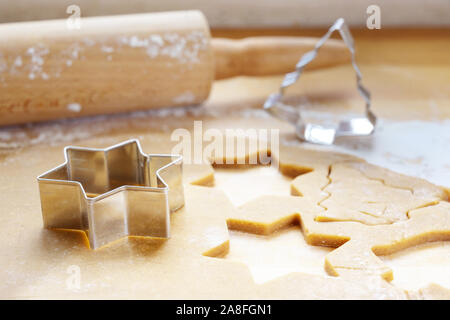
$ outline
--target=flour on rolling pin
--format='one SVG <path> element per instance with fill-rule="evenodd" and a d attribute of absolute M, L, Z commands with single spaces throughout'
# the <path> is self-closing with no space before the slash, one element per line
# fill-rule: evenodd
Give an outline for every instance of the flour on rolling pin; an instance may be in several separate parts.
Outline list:
<path fill-rule="evenodd" d="M 182 36 L 176 33 L 154 34 L 142 39 L 138 36 L 124 36 L 108 39 L 102 39 L 97 41 L 86 38 L 81 41 L 70 44 L 67 48 L 61 49 L 53 54 L 60 57 L 61 64 L 53 67 L 47 70 L 45 63 L 46 56 L 50 55 L 50 49 L 44 45 L 40 44 L 29 48 L 15 57 L 11 57 L 13 61 L 10 64 L 4 57 L 0 56 L 0 81 L 4 82 L 5 78 L 1 75 L 4 72 L 14 75 L 20 75 L 27 72 L 29 80 L 34 80 L 39 78 L 46 80 L 60 77 L 62 72 L 72 67 L 76 61 L 85 59 L 83 54 L 86 48 L 97 45 L 101 45 L 101 52 L 105 53 L 104 59 L 111 62 L 114 58 L 114 54 L 120 53 L 123 47 L 138 48 L 145 51 L 150 59 L 154 59 L 160 56 L 166 56 L 177 60 L 178 62 L 186 64 L 188 68 L 194 64 L 199 62 L 198 55 L 200 51 L 206 50 L 208 43 L 208 39 L 200 32 L 195 31 Z M 177 104 L 184 103 L 193 103 L 196 99 L 192 92 L 187 92 L 173 98 L 173 102 Z M 81 112 L 82 106 L 78 103 L 74 102 L 67 105 L 67 109 L 73 112 Z"/>
<path fill-rule="evenodd" d="M 71 67 L 78 60 L 85 59 L 83 52 L 89 47 L 97 45 L 101 45 L 101 51 L 105 53 L 104 59 L 110 61 L 114 59 L 114 53 L 120 52 L 124 46 L 135 48 L 141 48 L 145 51 L 149 58 L 156 58 L 161 55 L 176 59 L 180 62 L 185 63 L 199 63 L 198 55 L 199 51 L 205 50 L 207 45 L 207 40 L 201 32 L 192 32 L 185 36 L 181 36 L 175 33 L 170 33 L 159 35 L 151 35 L 146 38 L 141 38 L 138 36 L 125 36 L 97 41 L 86 38 L 81 41 L 70 44 L 67 48 L 51 53 L 60 57 L 61 62 L 59 66 L 46 69 L 45 59 L 50 53 L 51 49 L 44 44 L 38 44 L 25 50 L 16 56 L 10 57 L 7 61 L 4 56 L 0 56 L 0 81 L 4 82 L 5 78 L 1 73 L 8 73 L 14 75 L 18 75 L 22 73 L 28 74 L 28 79 L 33 80 L 39 78 L 46 80 L 52 77 L 58 78 L 64 70 Z"/>

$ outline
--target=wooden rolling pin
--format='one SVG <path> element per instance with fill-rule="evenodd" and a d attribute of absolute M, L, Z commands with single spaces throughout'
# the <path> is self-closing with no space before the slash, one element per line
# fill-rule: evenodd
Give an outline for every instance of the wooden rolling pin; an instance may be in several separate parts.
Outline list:
<path fill-rule="evenodd" d="M 55 20 L 6 24 L 0 25 L 0 125 L 6 125 L 99 114 L 105 114 L 164 107 L 199 104 L 207 98 L 214 79 L 221 79 L 240 75 L 261 76 L 285 73 L 291 71 L 302 54 L 312 49 L 317 39 L 312 38 L 276 37 L 249 38 L 241 40 L 211 39 L 207 21 L 200 11 L 179 11 L 172 12 L 89 18 L 82 18 L 79 30 L 68 28 L 67 20 Z M 350 57 L 342 41 L 334 40 L 328 42 L 321 50 L 319 56 L 311 65 L 310 69 L 330 66 L 348 62 Z"/>

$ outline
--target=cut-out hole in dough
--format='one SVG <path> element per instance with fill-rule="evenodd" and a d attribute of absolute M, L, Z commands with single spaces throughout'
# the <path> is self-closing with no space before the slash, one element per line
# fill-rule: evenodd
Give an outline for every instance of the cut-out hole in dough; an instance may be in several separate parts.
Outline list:
<path fill-rule="evenodd" d="M 416 290 L 426 286 L 431 283 L 435 283 L 450 289 L 450 242 L 433 242 L 415 246 L 389 255 L 379 256 L 382 261 L 393 270 L 394 276 L 392 283 L 398 287 L 409 290 Z"/>
<path fill-rule="evenodd" d="M 300 272 L 327 276 L 324 267 L 324 257 L 333 249 L 324 247 L 312 246 L 306 243 L 301 228 L 297 225 L 277 231 L 270 235 L 264 236 L 236 231 L 229 231 L 230 239 L 230 247 L 225 259 L 242 262 L 248 266 L 256 283 L 262 283 L 293 272 Z M 235 206 L 240 206 L 260 196 L 269 195 L 289 196 L 292 179 L 278 171 L 276 167 L 268 166 L 255 166 L 244 168 L 215 168 L 215 187 L 223 190 Z"/>
<path fill-rule="evenodd" d="M 234 231 L 229 231 L 230 235 L 230 249 L 225 259 L 242 262 L 248 266 L 256 283 L 260 284 L 287 274 L 294 272 L 299 272 L 327 276 L 324 267 L 324 258 L 333 248 L 321 247 L 308 245 L 305 241 L 299 226 L 293 226 L 278 231 L 268 236 L 263 236 Z"/>
<path fill-rule="evenodd" d="M 292 179 L 280 173 L 276 167 L 255 165 L 255 166 L 241 169 L 232 167 L 228 168 L 215 168 L 215 186 L 225 192 L 228 197 L 235 206 L 239 206 L 262 195 L 278 195 L 285 196 L 290 194 L 290 184 Z"/>

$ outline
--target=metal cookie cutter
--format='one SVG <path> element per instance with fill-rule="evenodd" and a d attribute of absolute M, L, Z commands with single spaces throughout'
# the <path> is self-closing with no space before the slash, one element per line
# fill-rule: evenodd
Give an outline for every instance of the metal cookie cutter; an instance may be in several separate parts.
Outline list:
<path fill-rule="evenodd" d="M 143 153 L 138 140 L 129 140 L 105 149 L 86 148 L 69 146 L 64 149 L 66 162 L 38 177 L 42 211 L 45 228 L 76 229 L 87 232 L 91 248 L 95 249 L 125 236 L 142 236 L 168 238 L 170 234 L 170 213 L 184 206 L 184 198 L 182 180 L 182 157 L 178 155 L 154 154 L 147 155 Z"/>
<path fill-rule="evenodd" d="M 356 63 L 355 58 L 354 40 L 343 18 L 339 18 L 331 27 L 325 35 L 318 41 L 313 50 L 304 54 L 296 65 L 296 70 L 290 73 L 286 74 L 278 92 L 269 96 L 264 105 L 264 109 L 274 116 L 293 124 L 296 128 L 297 137 L 308 142 L 331 145 L 337 136 L 358 136 L 369 135 L 373 133 L 376 125 L 376 117 L 371 110 L 371 102 L 370 93 L 362 84 L 362 75 Z M 365 112 L 365 117 L 359 117 L 340 121 L 337 126 L 324 126 L 316 124 L 304 122 L 298 109 L 280 102 L 283 96 L 285 89 L 293 84 L 299 79 L 304 67 L 312 61 L 316 57 L 319 50 L 335 30 L 338 30 L 344 42 L 350 51 L 352 64 L 356 74 L 356 82 L 359 93 L 365 101 L 366 105 Z"/>

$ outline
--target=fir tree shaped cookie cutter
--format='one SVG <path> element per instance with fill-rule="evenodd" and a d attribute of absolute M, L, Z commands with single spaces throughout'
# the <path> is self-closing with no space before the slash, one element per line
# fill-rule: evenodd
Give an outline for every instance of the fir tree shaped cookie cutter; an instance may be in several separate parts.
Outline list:
<path fill-rule="evenodd" d="M 336 137 L 343 136 L 363 136 L 372 134 L 374 132 L 377 119 L 371 109 L 371 99 L 370 92 L 363 86 L 361 73 L 356 63 L 355 56 L 354 40 L 343 18 L 339 18 L 330 28 L 326 34 L 317 42 L 314 49 L 304 54 L 296 65 L 295 71 L 286 74 L 278 92 L 269 96 L 264 105 L 264 109 L 274 116 L 295 126 L 297 136 L 302 140 L 313 143 L 332 145 Z M 358 92 L 365 102 L 365 116 L 342 120 L 336 125 L 323 125 L 305 122 L 298 108 L 285 104 L 281 102 L 286 89 L 297 81 L 302 73 L 303 69 L 317 56 L 319 50 L 335 31 L 339 31 L 344 42 L 349 49 L 353 68 L 356 74 L 356 81 Z"/>

